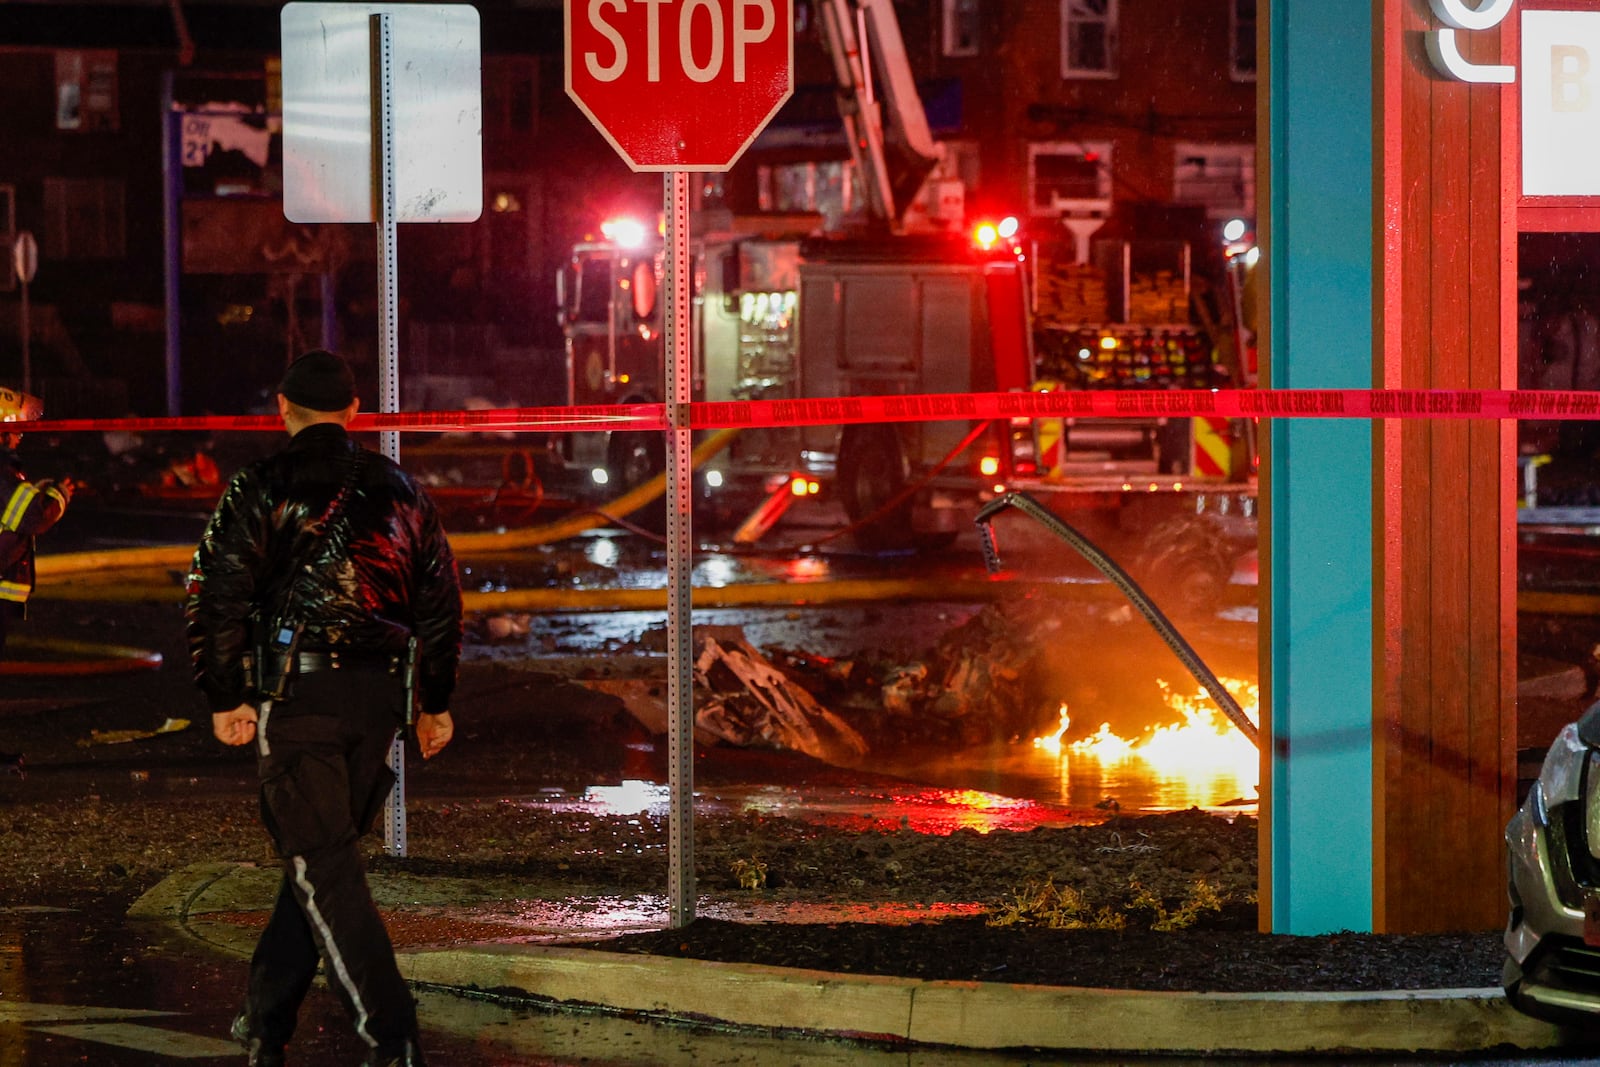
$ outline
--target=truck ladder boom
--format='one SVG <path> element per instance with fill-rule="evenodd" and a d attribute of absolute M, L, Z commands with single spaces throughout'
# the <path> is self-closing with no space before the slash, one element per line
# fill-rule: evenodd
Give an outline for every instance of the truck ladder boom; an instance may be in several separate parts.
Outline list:
<path fill-rule="evenodd" d="M 823 0 L 822 9 L 823 33 L 834 67 L 838 103 L 853 161 L 860 175 L 869 217 L 897 231 L 907 207 L 940 157 L 912 76 L 892 0 Z"/>

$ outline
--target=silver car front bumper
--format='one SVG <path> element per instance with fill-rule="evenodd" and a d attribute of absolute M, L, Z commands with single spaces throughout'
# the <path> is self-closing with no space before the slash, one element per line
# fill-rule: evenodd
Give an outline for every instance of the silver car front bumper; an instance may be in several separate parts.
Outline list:
<path fill-rule="evenodd" d="M 1592 851 L 1600 845 L 1600 753 L 1579 739 L 1575 724 L 1565 728 L 1550 750 L 1538 781 L 1507 826 L 1508 886 L 1511 908 L 1504 940 L 1508 955 L 1503 983 L 1513 1004 L 1529 1014 L 1559 1022 L 1586 1021 L 1600 1024 L 1600 946 L 1585 942 L 1585 907 L 1600 919 L 1600 857 Z M 1600 921 L 1591 927 L 1600 932 Z"/>

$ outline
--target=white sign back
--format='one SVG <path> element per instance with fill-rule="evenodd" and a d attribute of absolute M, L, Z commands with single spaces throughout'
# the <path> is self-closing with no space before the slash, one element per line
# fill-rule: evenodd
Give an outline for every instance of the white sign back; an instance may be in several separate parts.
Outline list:
<path fill-rule="evenodd" d="M 1600 11 L 1524 11 L 1521 16 L 1522 192 L 1524 196 L 1551 195 L 1600 196 Z"/>
<path fill-rule="evenodd" d="M 390 21 L 396 215 L 399 222 L 469 222 L 482 213 L 481 84 L 480 24 L 477 10 L 468 4 L 390 3 L 330 3 L 293 0 L 281 11 L 284 186 L 284 213 L 293 223 L 375 222 L 371 15 L 386 14 Z"/>

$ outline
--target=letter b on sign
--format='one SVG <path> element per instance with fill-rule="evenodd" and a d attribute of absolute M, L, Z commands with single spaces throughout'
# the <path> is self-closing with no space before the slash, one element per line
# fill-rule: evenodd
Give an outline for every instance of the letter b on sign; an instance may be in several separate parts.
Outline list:
<path fill-rule="evenodd" d="M 1554 112 L 1582 112 L 1588 110 L 1590 99 L 1588 78 L 1590 62 L 1587 50 L 1576 45 L 1552 45 L 1550 52 L 1551 78 L 1551 107 Z"/>

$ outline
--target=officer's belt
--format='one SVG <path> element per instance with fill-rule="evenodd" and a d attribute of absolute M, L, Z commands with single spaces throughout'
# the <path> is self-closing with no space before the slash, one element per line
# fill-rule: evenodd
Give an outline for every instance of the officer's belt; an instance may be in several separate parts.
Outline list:
<path fill-rule="evenodd" d="M 302 674 L 330 670 L 345 670 L 399 674 L 404 667 L 404 657 L 397 653 L 364 652 L 341 650 L 314 650 L 297 652 L 294 657 L 294 673 Z M 278 675 L 284 670 L 285 658 L 271 655 L 268 660 L 269 675 Z"/>

